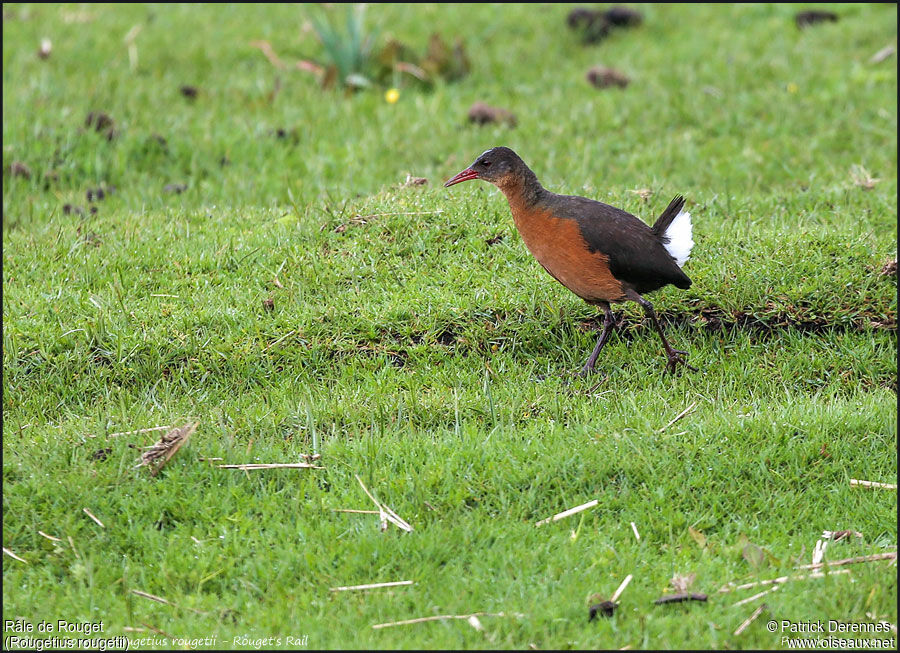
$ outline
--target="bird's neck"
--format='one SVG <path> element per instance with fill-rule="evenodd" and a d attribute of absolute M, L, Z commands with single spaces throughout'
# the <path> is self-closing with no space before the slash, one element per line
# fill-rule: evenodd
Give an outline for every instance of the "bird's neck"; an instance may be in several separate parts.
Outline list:
<path fill-rule="evenodd" d="M 523 173 L 503 180 L 496 185 L 505 195 L 514 214 L 532 209 L 538 204 L 546 192 L 533 172 L 526 167 Z"/>

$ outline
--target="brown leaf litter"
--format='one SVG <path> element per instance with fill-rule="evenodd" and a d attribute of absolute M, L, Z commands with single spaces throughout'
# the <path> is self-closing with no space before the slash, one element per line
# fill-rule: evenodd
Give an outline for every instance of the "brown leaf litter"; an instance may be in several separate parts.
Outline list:
<path fill-rule="evenodd" d="M 196 428 L 199 422 L 194 421 L 178 428 L 174 428 L 165 433 L 155 444 L 145 448 L 135 468 L 136 469 L 142 466 L 148 466 L 151 470 L 151 476 L 156 476 L 162 468 L 177 452 L 187 441 Z"/>

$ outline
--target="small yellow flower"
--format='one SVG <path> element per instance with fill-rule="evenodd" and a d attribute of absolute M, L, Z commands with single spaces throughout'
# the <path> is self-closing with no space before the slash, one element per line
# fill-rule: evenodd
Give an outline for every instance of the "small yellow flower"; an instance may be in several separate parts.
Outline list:
<path fill-rule="evenodd" d="M 393 104 L 397 102 L 399 98 L 399 92 L 396 88 L 392 88 L 387 90 L 385 94 L 385 99 L 388 103 Z"/>
<path fill-rule="evenodd" d="M 798 89 L 798 85 L 793 82 L 791 82 L 787 84 L 787 91 L 792 94 L 793 94 L 797 93 Z"/>

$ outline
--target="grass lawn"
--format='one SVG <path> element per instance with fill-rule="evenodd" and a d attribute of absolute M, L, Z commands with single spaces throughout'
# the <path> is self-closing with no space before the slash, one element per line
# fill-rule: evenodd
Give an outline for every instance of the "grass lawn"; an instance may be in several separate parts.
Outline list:
<path fill-rule="evenodd" d="M 801 573 L 824 530 L 862 533 L 827 545 L 825 561 L 897 551 L 897 491 L 851 487 L 850 478 L 897 483 L 897 284 L 883 264 L 897 257 L 897 59 L 869 60 L 898 37 L 896 5 L 830 5 L 841 20 L 798 30 L 792 5 L 663 5 L 642 7 L 644 23 L 586 47 L 566 28 L 567 5 L 369 5 L 365 26 L 424 52 L 430 32 L 465 40 L 471 74 L 425 91 L 405 86 L 392 104 L 381 87 L 350 94 L 323 88 L 293 61 L 324 56 L 304 6 L 3 5 L 3 547 L 3 583 L 5 634 L 41 621 L 102 622 L 102 637 L 208 640 L 198 647 L 418 648 L 786 648 L 782 623 L 820 621 L 848 623 L 897 623 L 897 564 L 888 560 L 842 566 L 735 607 L 765 586 L 718 593 L 721 586 Z M 552 191 L 600 198 L 652 222 L 675 194 L 684 193 L 695 224 L 689 290 L 666 289 L 651 296 L 672 341 L 701 372 L 666 375 L 660 342 L 636 305 L 617 306 L 624 319 L 589 379 L 573 377 L 593 347 L 599 313 L 556 283 L 526 251 L 499 191 L 479 181 L 444 190 L 440 184 L 495 144 L 514 148 Z M 155 478 L 134 462 L 162 433 L 136 430 L 195 421 L 198 430 Z M 515 112 L 518 125 L 469 125 L 465 112 L 478 100 Z M 356 478 L 415 529 L 381 531 L 378 515 L 334 511 L 375 508 Z M 584 80 L 595 64 L 614 66 L 633 79 L 629 87 L 598 90 Z M 709 601 L 654 605 L 677 575 Z M 297 462 L 315 453 L 320 469 L 231 470 L 217 464 Z M 613 617 L 588 621 L 588 606 L 609 596 L 632 574 Z M 383 622 L 480 612 L 505 615 L 434 621 L 376 629 Z M 332 587 L 407 580 L 413 585 L 334 593 Z M 89 111 L 111 117 L 114 136 L 84 125 Z M 541 527 L 537 521 L 595 499 L 597 506 Z M 279 70 L 250 42 L 267 40 L 287 67 Z M 764 601 L 767 607 L 740 635 L 734 631 Z M 48 59 L 35 55 L 43 37 L 53 42 Z M 408 174 L 429 179 L 426 186 L 404 187 Z M 895 638 L 894 632 L 833 636 Z"/>

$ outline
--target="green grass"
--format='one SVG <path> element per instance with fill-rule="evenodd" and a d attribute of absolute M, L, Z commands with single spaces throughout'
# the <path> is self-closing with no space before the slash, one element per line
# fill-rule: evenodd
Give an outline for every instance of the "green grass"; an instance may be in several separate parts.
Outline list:
<path fill-rule="evenodd" d="M 871 55 L 896 39 L 896 6 L 838 4 L 841 21 L 798 31 L 792 5 L 646 6 L 644 25 L 584 48 L 565 29 L 566 6 L 370 5 L 366 25 L 423 51 L 430 31 L 465 39 L 473 70 L 465 79 L 424 92 L 403 89 L 398 104 L 385 103 L 382 91 L 323 91 L 307 72 L 275 69 L 249 41 L 265 38 L 285 62 L 323 56 L 302 6 L 4 6 L 3 28 L 3 545 L 28 563 L 3 557 L 4 619 L 103 621 L 105 637 L 145 623 L 180 638 L 216 637 L 216 647 L 240 648 L 240 640 L 307 635 L 310 648 L 782 648 L 782 633 L 766 631 L 767 620 L 897 621 L 896 567 L 887 562 L 853 565 L 850 573 L 794 582 L 763 598 L 770 609 L 738 637 L 731 634 L 760 602 L 732 607 L 754 590 L 718 595 L 725 582 L 775 578 L 808 561 L 823 530 L 857 529 L 865 537 L 829 544 L 826 560 L 897 550 L 896 492 L 850 488 L 849 478 L 891 482 L 896 477 L 897 277 L 879 274 L 885 260 L 897 258 L 897 60 L 869 64 Z M 636 306 L 623 306 L 627 327 L 613 336 L 592 379 L 572 378 L 594 345 L 596 312 L 545 275 L 519 239 L 502 196 L 488 185 L 439 186 L 486 148 L 504 143 L 519 152 L 550 190 L 598 197 L 652 221 L 675 193 L 687 196 L 697 243 L 686 269 L 695 285 L 651 295 L 672 340 L 702 372 L 666 376 L 660 343 Z M 131 466 L 158 434 L 108 435 L 198 418 L 198 432 L 155 479 Z M 333 508 L 372 509 L 355 476 L 416 529 L 380 531 L 377 516 L 336 513 Z M 316 451 L 325 470 L 231 471 L 203 462 L 293 462 Z M 674 575 L 690 573 L 709 602 L 654 606 Z M 464 114 L 476 99 L 516 112 L 519 126 L 468 126 Z M 634 79 L 626 90 L 597 91 L 583 77 L 596 63 L 617 66 Z M 627 574 L 635 576 L 613 618 L 587 623 L 590 594 L 608 598 Z M 482 617 L 483 633 L 460 619 L 374 630 L 376 623 L 480 611 L 524 616 Z M 329 587 L 410 579 L 415 586 L 334 595 Z M 106 111 L 115 121 L 115 140 L 83 127 L 88 111 Z M 598 507 L 544 527 L 534 522 L 593 498 Z M 85 190 L 111 184 L 117 190 L 88 213 Z M 862 164 L 880 182 L 865 191 L 849 175 Z M 760 566 L 742 554 L 748 541 L 771 553 Z M 122 38 L 139 24 L 134 68 Z M 430 179 L 425 188 L 402 188 L 407 173 Z M 54 41 L 49 60 L 34 56 L 42 37 Z M 30 167 L 30 179 L 8 174 L 13 160 Z M 162 596 L 177 606 L 147 601 L 131 589 Z M 184 83 L 200 88 L 193 102 L 178 93 Z M 84 216 L 61 210 L 66 203 L 85 207 Z M 646 203 L 629 190 L 654 190 Z"/>

